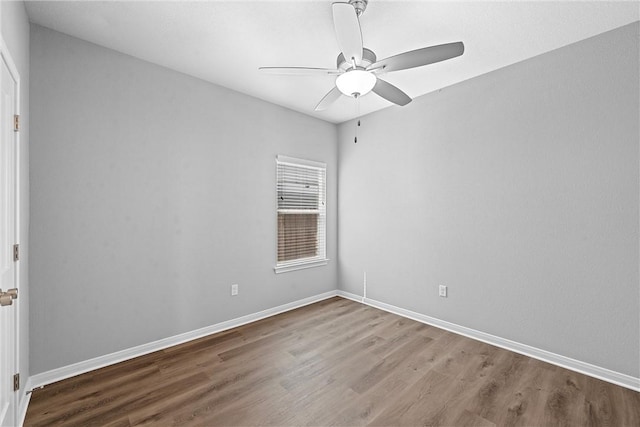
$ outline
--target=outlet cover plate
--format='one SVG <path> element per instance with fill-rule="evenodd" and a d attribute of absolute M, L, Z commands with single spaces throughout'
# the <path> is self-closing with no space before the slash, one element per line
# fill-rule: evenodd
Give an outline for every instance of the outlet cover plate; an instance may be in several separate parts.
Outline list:
<path fill-rule="evenodd" d="M 238 284 L 232 284 L 231 287 L 231 295 L 234 296 L 238 295 Z"/>
<path fill-rule="evenodd" d="M 442 297 L 447 297 L 447 286 L 443 285 L 439 285 L 439 296 Z"/>

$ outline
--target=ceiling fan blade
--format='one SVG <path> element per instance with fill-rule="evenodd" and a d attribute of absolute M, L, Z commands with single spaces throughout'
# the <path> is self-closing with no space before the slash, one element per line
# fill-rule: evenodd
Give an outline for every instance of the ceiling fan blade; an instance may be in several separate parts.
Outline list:
<path fill-rule="evenodd" d="M 462 55 L 464 51 L 464 44 L 460 42 L 451 43 L 428 47 L 415 50 L 403 53 L 383 59 L 372 64 L 366 69 L 370 71 L 376 70 L 391 71 L 403 70 L 426 65 L 442 61 Z"/>
<path fill-rule="evenodd" d="M 360 25 L 355 9 L 350 3 L 332 3 L 334 26 L 339 47 L 343 54 L 345 59 L 350 63 L 354 57 L 356 64 L 360 64 L 362 60 L 363 43 Z"/>
<path fill-rule="evenodd" d="M 315 111 L 321 111 L 326 109 L 333 103 L 340 98 L 342 94 L 337 87 L 335 87 L 325 95 L 315 108 Z"/>
<path fill-rule="evenodd" d="M 341 70 L 321 68 L 299 67 L 259 67 L 259 71 L 266 74 L 287 75 L 337 75 L 342 73 Z"/>
<path fill-rule="evenodd" d="M 379 78 L 378 77 L 376 83 L 372 91 L 383 98 L 389 101 L 398 105 L 403 106 L 407 104 L 413 100 L 405 93 L 395 86 Z"/>

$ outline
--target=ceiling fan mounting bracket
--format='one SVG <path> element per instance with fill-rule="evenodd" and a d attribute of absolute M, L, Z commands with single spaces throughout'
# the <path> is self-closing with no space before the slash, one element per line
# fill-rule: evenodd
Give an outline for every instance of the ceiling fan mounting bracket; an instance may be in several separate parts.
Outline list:
<path fill-rule="evenodd" d="M 358 66 L 363 68 L 367 68 L 370 65 L 376 62 L 377 58 L 374 52 L 367 48 L 363 48 L 362 60 Z M 351 61 L 346 61 L 343 53 L 340 53 L 337 58 L 337 69 L 345 71 L 353 67 Z"/>
<path fill-rule="evenodd" d="M 359 17 L 363 14 L 366 9 L 369 0 L 349 0 L 349 4 L 351 4 L 354 8 L 358 17 Z"/>

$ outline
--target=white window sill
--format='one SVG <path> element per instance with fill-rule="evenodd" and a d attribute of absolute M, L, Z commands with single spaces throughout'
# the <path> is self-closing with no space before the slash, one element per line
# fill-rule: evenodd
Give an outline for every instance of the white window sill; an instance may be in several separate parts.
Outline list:
<path fill-rule="evenodd" d="M 276 274 L 292 271 L 327 265 L 329 260 L 327 259 L 320 259 L 322 260 L 317 260 L 305 262 L 286 265 L 275 266 L 274 270 Z"/>

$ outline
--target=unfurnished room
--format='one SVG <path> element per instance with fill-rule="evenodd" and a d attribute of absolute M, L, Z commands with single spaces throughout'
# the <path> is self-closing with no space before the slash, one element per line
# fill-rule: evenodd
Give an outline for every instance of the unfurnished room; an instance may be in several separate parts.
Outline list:
<path fill-rule="evenodd" d="M 0 1 L 0 426 L 631 426 L 640 426 L 640 1 L 225 0 Z"/>

